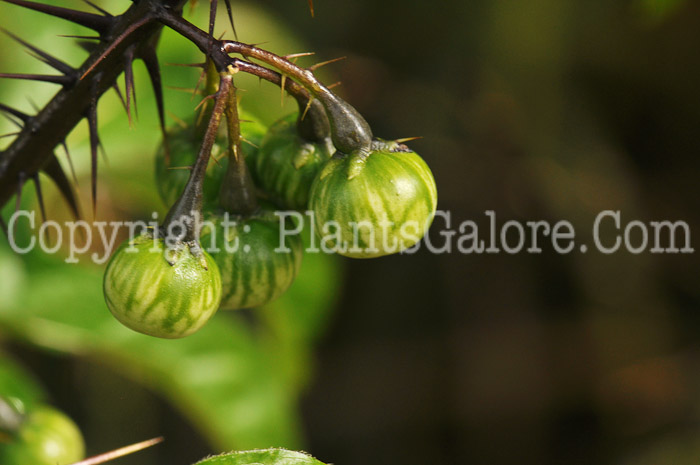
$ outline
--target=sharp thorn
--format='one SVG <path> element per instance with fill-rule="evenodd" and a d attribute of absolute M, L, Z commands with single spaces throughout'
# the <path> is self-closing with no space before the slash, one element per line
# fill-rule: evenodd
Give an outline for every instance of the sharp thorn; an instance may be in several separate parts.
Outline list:
<path fill-rule="evenodd" d="M 59 34 L 58 37 L 64 38 L 68 38 L 79 39 L 87 41 L 92 40 L 98 41 L 102 41 L 104 40 L 102 37 L 98 36 L 75 35 L 63 35 Z"/>
<path fill-rule="evenodd" d="M 308 3 L 310 11 L 312 17 L 314 17 L 315 13 L 314 9 L 314 5 L 313 0 L 308 0 Z"/>
<path fill-rule="evenodd" d="M 28 115 L 7 105 L 0 103 L 0 111 L 4 112 L 13 116 L 26 123 L 31 117 Z"/>
<path fill-rule="evenodd" d="M 73 78 L 67 75 L 55 75 L 24 74 L 6 73 L 0 73 L 0 78 L 17 79 L 38 81 L 59 84 L 64 86 L 69 84 L 73 82 Z"/>
<path fill-rule="evenodd" d="M 196 106 L 194 110 L 196 111 L 197 110 L 204 104 L 210 100 L 215 99 L 217 95 L 218 94 L 210 94 L 212 95 L 205 96 Z"/>
<path fill-rule="evenodd" d="M 112 18 L 110 17 L 70 9 L 22 0 L 3 0 L 6 2 L 44 13 L 67 20 L 102 33 L 107 32 L 112 23 Z"/>
<path fill-rule="evenodd" d="M 286 55 L 284 57 L 285 59 L 290 60 L 294 58 L 297 58 L 302 57 L 315 55 L 315 52 L 299 52 L 301 53 L 297 53 Z"/>
<path fill-rule="evenodd" d="M 0 28 L 0 30 L 17 42 L 21 44 L 30 51 L 38 58 L 61 73 L 69 75 L 75 72 L 74 68 L 62 61 L 52 56 L 40 49 L 30 44 L 4 28 Z M 9 1 L 11 0 L 4 0 Z"/>
<path fill-rule="evenodd" d="M 23 129 L 24 126 L 22 122 L 17 120 L 16 118 L 9 114 L 5 113 L 0 113 L 3 116 L 11 123 L 18 127 L 19 129 Z"/>
<path fill-rule="evenodd" d="M 173 113 L 169 111 L 166 110 L 166 113 L 172 120 L 173 118 L 174 122 L 184 129 L 186 129 L 188 126 L 186 122 Z"/>
<path fill-rule="evenodd" d="M 287 77 L 286 75 L 282 75 L 281 80 L 280 88 L 281 96 L 281 107 L 283 107 L 284 106 L 285 90 L 286 81 Z"/>
<path fill-rule="evenodd" d="M 137 443 L 117 449 L 85 459 L 79 462 L 74 463 L 73 465 L 98 465 L 142 450 L 155 445 L 163 441 L 164 437 L 160 437 Z"/>
<path fill-rule="evenodd" d="M 124 75 L 126 99 L 126 109 L 130 128 L 133 124 L 131 109 L 131 100 L 133 96 L 134 106 L 136 103 L 136 99 L 134 79 L 133 68 L 133 62 L 135 54 L 135 49 L 137 45 L 136 43 L 128 48 L 125 53 L 125 62 Z"/>
<path fill-rule="evenodd" d="M 46 222 L 46 213 L 45 206 L 42 193 L 40 180 L 38 173 L 32 176 L 35 187 L 37 198 L 39 205 L 42 220 L 42 224 Z"/>
<path fill-rule="evenodd" d="M 314 100 L 314 98 L 312 97 L 308 99 L 308 100 L 303 113 L 302 112 L 301 119 L 303 120 L 306 116 Z"/>
<path fill-rule="evenodd" d="M 338 81 L 334 83 L 327 86 L 325 86 L 329 89 L 332 89 L 341 85 L 342 85 L 342 81 Z"/>
<path fill-rule="evenodd" d="M 192 164 L 187 166 L 173 167 L 169 167 L 166 169 L 171 170 L 192 170 L 193 168 Z"/>
<path fill-rule="evenodd" d="M 157 53 L 154 48 L 148 48 L 142 53 L 141 58 L 145 65 L 153 88 L 161 132 L 164 146 L 166 162 L 169 163 L 170 157 L 170 148 L 165 123 L 165 109 L 163 91 L 163 87 Z"/>
<path fill-rule="evenodd" d="M 42 224 L 46 223 L 47 220 L 45 206 L 42 193 L 41 184 L 38 172 L 31 177 L 34 183 L 42 221 Z M 47 243 L 51 242 L 51 236 L 49 228 L 44 228 L 44 237 Z"/>
<path fill-rule="evenodd" d="M 71 172 L 73 179 L 74 182 L 76 186 L 78 185 L 78 181 L 72 160 L 66 141 L 64 139 L 64 141 L 60 142 L 64 150 Z"/>
<path fill-rule="evenodd" d="M 52 179 L 68 204 L 72 212 L 77 220 L 81 217 L 76 195 L 74 190 L 64 171 L 55 155 L 53 155 L 49 160 L 43 169 L 48 176 Z"/>
<path fill-rule="evenodd" d="M 103 60 L 115 49 L 120 45 L 122 41 L 135 31 L 153 19 L 149 16 L 147 16 L 130 25 L 122 34 L 120 34 L 117 38 L 113 40 L 109 46 L 83 73 L 79 79 L 82 80 Z"/>
<path fill-rule="evenodd" d="M 212 38 L 213 36 L 215 24 L 217 10 L 218 8 L 218 0 L 210 0 L 210 4 L 209 27 L 209 37 Z"/>
<path fill-rule="evenodd" d="M 15 213 L 19 212 L 21 205 L 22 193 L 24 185 L 26 181 L 26 176 L 25 174 L 21 172 L 18 177 L 17 191 L 16 196 L 15 209 Z"/>
<path fill-rule="evenodd" d="M 88 0 L 83 0 L 84 2 L 85 3 L 93 8 L 97 11 L 101 13 L 105 16 L 111 18 L 113 17 L 113 15 L 109 13 L 109 12 L 90 1 Z"/>
<path fill-rule="evenodd" d="M 416 137 L 411 137 L 398 139 L 394 142 L 396 142 L 400 144 L 411 141 L 416 140 L 423 139 L 423 136 L 414 136 Z"/>
<path fill-rule="evenodd" d="M 97 118 L 97 113 L 98 91 L 97 86 L 100 79 L 98 75 L 98 79 L 96 79 L 91 93 L 87 116 L 89 132 L 89 136 L 91 155 L 91 186 L 92 208 L 93 218 L 96 218 L 97 184 L 98 148 L 100 144 L 98 131 Z"/>
<path fill-rule="evenodd" d="M 257 149 L 260 147 L 251 141 L 241 136 L 240 139 L 243 143 L 244 142 Z"/>
<path fill-rule="evenodd" d="M 225 0 L 225 4 L 230 24 L 231 24 L 233 34 L 235 39 L 238 40 L 237 32 L 235 26 L 233 18 L 231 5 L 230 0 Z"/>
<path fill-rule="evenodd" d="M 324 66 L 330 64 L 343 60 L 344 60 L 348 57 L 344 56 L 343 56 L 315 64 L 308 68 L 308 70 L 312 71 L 312 72 L 319 68 Z"/>
<path fill-rule="evenodd" d="M 163 64 L 166 66 L 183 67 L 192 67 L 203 68 L 205 67 L 205 63 L 188 63 L 184 64 L 174 63 L 167 63 Z"/>
<path fill-rule="evenodd" d="M 121 102 L 123 107 L 127 113 L 128 114 L 126 102 L 124 96 L 119 87 L 116 81 L 112 87 L 117 95 Z"/>

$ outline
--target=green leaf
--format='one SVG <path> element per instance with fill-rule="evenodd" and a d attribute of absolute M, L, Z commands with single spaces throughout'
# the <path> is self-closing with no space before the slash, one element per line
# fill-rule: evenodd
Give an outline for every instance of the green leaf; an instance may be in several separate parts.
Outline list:
<path fill-rule="evenodd" d="M 324 465 L 324 463 L 303 452 L 298 452 L 281 449 L 265 449 L 263 450 L 257 450 L 233 452 L 205 459 L 197 463 L 197 465 Z"/>
<path fill-rule="evenodd" d="M 91 358 L 103 363 L 162 394 L 192 420 L 216 448 L 224 450 L 276 446 L 299 448 L 301 441 L 297 405 L 298 394 L 308 376 L 310 343 L 331 307 L 337 288 L 337 269 L 333 257 L 318 255 L 304 262 L 297 281 L 287 294 L 263 311 L 265 318 L 263 327 L 253 328 L 236 312 L 219 312 L 197 333 L 179 340 L 163 340 L 136 333 L 119 324 L 107 310 L 102 293 L 103 268 L 64 264 L 59 257 L 35 253 L 23 258 L 28 286 L 15 301 L 0 301 L 0 330 L 39 347 Z M 4 254 L 0 259 L 0 268 L 8 259 Z"/>

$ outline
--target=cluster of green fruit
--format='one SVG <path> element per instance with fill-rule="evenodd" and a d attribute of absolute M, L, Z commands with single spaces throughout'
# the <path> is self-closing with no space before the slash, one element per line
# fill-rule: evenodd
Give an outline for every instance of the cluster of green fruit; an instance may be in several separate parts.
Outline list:
<path fill-rule="evenodd" d="M 64 414 L 50 406 L 41 404 L 26 408 L 23 402 L 13 397 L 0 397 L 0 463 L 7 465 L 68 465 L 83 459 L 85 450 L 83 437 L 74 422 Z"/>
<path fill-rule="evenodd" d="M 205 225 L 194 238 L 176 241 L 175 246 L 151 234 L 138 237 L 122 245 L 113 256 L 105 272 L 104 291 L 107 305 L 118 320 L 134 330 L 158 337 L 177 338 L 196 332 L 219 308 L 232 310 L 264 305 L 282 295 L 294 281 L 302 260 L 303 244 L 301 236 L 281 234 L 280 228 L 288 229 L 290 217 L 274 214 L 276 209 L 312 212 L 315 229 L 337 253 L 354 258 L 372 258 L 395 253 L 412 246 L 422 238 L 434 216 L 437 200 L 436 186 L 431 171 L 421 157 L 402 144 L 373 138 L 358 149 L 341 148 L 337 141 L 359 139 L 358 135 L 333 123 L 332 112 L 315 100 L 300 101 L 300 111 L 282 118 L 267 129 L 253 116 L 242 111 L 234 119 L 239 141 L 232 141 L 230 129 L 228 139 L 217 128 L 210 134 L 209 153 L 216 160 L 200 166 L 199 202 Z M 172 207 L 169 216 L 183 209 L 183 198 L 192 197 L 193 181 L 201 155 L 202 133 L 194 123 L 170 131 L 168 149 L 161 147 L 156 156 L 156 183 L 163 201 Z M 248 196 L 246 208 L 240 208 L 230 199 L 232 190 L 239 198 Z M 239 185 L 247 178 L 253 180 L 248 187 Z"/>

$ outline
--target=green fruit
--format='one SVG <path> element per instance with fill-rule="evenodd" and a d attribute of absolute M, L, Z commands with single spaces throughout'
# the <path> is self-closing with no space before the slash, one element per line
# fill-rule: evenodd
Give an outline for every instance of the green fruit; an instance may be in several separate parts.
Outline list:
<path fill-rule="evenodd" d="M 149 235 L 142 235 L 121 245 L 112 257 L 106 268 L 103 285 L 105 298 L 108 308 L 117 319 L 126 326 L 141 333 L 164 338 L 179 338 L 189 335 L 201 328 L 217 310 L 221 296 L 221 280 L 217 266 L 212 257 L 205 252 L 196 250 L 185 244 L 173 249 L 166 248 L 162 239 L 155 240 Z"/>
<path fill-rule="evenodd" d="M 307 208 L 311 184 L 325 163 L 331 156 L 334 150 L 331 140 L 327 138 L 320 142 L 310 142 L 305 140 L 298 134 L 296 122 L 298 113 L 293 113 L 279 120 L 272 125 L 263 140 L 256 158 L 255 169 L 256 179 L 260 188 L 269 196 L 270 200 L 280 207 L 299 210 L 303 210 Z"/>
<path fill-rule="evenodd" d="M 311 190 L 309 208 L 313 211 L 316 231 L 322 238 L 322 245 L 342 255 L 355 258 L 373 258 L 399 252 L 417 243 L 426 232 L 435 214 L 437 202 L 437 192 L 434 179 L 429 168 L 419 155 L 396 143 L 377 141 L 368 155 L 358 154 L 347 155 L 337 152 L 315 180 Z"/>
<path fill-rule="evenodd" d="M 280 228 L 284 224 L 287 231 L 294 230 L 294 225 L 281 223 L 281 219 L 269 211 L 263 211 L 253 216 L 245 218 L 225 215 L 213 215 L 208 218 L 215 227 L 203 230 L 201 242 L 211 252 L 221 272 L 222 288 L 221 308 L 231 310 L 256 307 L 269 303 L 281 296 L 291 285 L 299 271 L 302 255 L 302 243 L 300 235 L 288 235 L 280 242 Z M 220 250 L 217 252 L 213 250 L 213 245 Z"/>
<path fill-rule="evenodd" d="M 165 148 L 162 143 L 156 152 L 155 163 L 156 185 L 161 198 L 167 206 L 173 205 L 184 189 L 190 174 L 188 167 L 194 164 L 201 145 L 202 140 L 196 137 L 194 129 L 194 122 L 190 122 L 186 128 L 179 126 L 172 128 L 169 132 L 170 165 L 166 165 Z M 221 129 L 212 149 L 212 157 L 216 158 L 218 162 L 212 160 L 208 163 L 203 189 L 203 204 L 216 204 L 217 199 L 228 161 L 226 154 L 228 141 L 225 130 L 225 125 L 221 125 Z M 256 153 L 267 130 L 258 120 L 248 113 L 241 111 L 240 116 L 241 135 L 246 140 L 241 142 L 241 147 L 248 164 L 252 166 Z"/>
<path fill-rule="evenodd" d="M 0 462 L 4 465 L 67 465 L 82 460 L 84 456 L 84 443 L 81 433 L 72 420 L 59 411 L 47 406 L 37 406 L 27 414 L 15 435 L 6 443 L 0 441 Z"/>

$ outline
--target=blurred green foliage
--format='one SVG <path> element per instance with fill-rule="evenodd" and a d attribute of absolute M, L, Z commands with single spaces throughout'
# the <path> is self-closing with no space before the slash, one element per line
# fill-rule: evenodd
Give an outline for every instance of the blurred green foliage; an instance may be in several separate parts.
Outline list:
<path fill-rule="evenodd" d="M 304 442 L 298 412 L 298 397 L 308 382 L 312 367 L 310 352 L 335 303 L 340 277 L 335 258 L 317 254 L 304 256 L 300 276 L 286 295 L 264 308 L 248 312 L 219 312 L 199 333 L 181 340 L 159 340 L 124 329 L 108 312 L 102 294 L 103 267 L 90 263 L 89 254 L 80 257 L 80 264 L 66 264 L 66 249 L 49 256 L 37 250 L 25 255 L 14 255 L 4 239 L 0 246 L 0 344 L 27 346 L 52 353 L 78 357 L 120 374 L 156 393 L 185 415 L 209 443 L 212 451 L 269 447 L 300 448 Z M 112 91 L 99 101 L 98 119 L 105 156 L 100 159 L 97 220 L 151 220 L 150 212 L 165 213 L 153 182 L 153 155 L 160 138 L 151 90 L 142 65 L 135 65 L 139 115 L 130 129 L 120 101 Z M 159 51 L 166 88 L 166 105 L 170 123 L 190 116 L 198 102 L 189 93 L 169 88 L 194 87 L 198 76 L 194 69 L 164 65 L 168 63 L 191 63 L 203 60 L 196 48 L 172 32 L 164 31 Z M 6 28 L 74 65 L 87 55 L 69 38 L 57 38 L 56 34 L 81 35 L 87 31 L 74 25 L 0 2 L 0 17 L 14 19 Z M 253 6 L 236 5 L 237 33 L 251 42 L 273 41 L 280 52 L 300 51 L 300 45 L 286 29 Z M 279 90 L 243 75 L 236 83 L 243 91 L 242 106 L 269 123 L 296 108 L 289 98 L 282 107 Z M 32 113 L 32 105 L 42 106 L 57 88 L 29 82 L 2 81 L 0 101 Z M 83 200 L 89 198 L 89 150 L 86 126 L 80 125 L 67 137 Z M 10 361 L 0 358 L 0 391 L 35 399 L 44 391 Z M 6 72 L 47 72 L 46 66 L 20 52 L 19 46 L 3 35 L 0 39 L 0 68 Z M 48 218 L 59 221 L 72 219 L 48 178 L 42 184 L 47 202 Z M 131 399 L 101 397 L 105 416 L 118 409 L 132 410 Z M 24 187 L 21 208 L 37 209 L 32 183 Z M 206 5 L 187 13 L 190 21 L 205 25 L 208 9 Z M 16 230 L 17 244 L 26 244 L 35 232 L 22 223 Z M 130 5 L 128 1 L 103 1 L 99 5 L 117 14 Z M 14 130 L 8 121 L 1 120 L 0 133 Z M 7 204 L 2 217 L 9 218 L 16 206 Z M 70 1 L 45 2 L 75 8 Z M 66 157 L 59 153 L 59 157 L 70 174 Z M 74 402 L 81 403 L 81 393 L 75 392 Z M 134 425 L 148 420 L 134 416 Z M 101 453 L 89 444 L 88 453 Z M 220 20 L 222 33 L 227 23 Z M 29 38 L 23 32 L 33 30 Z"/>

